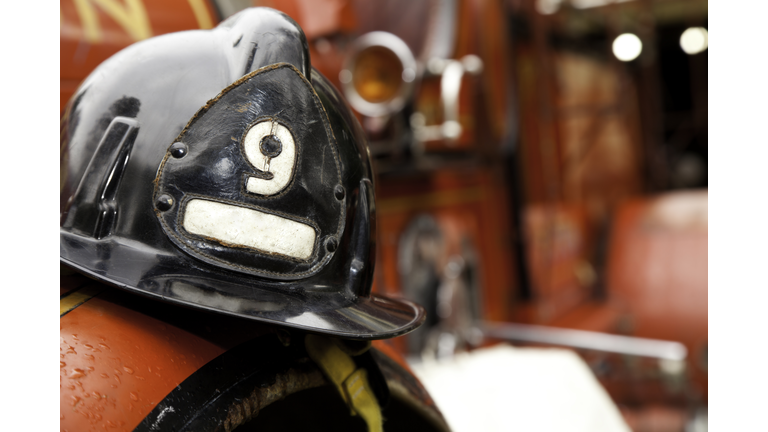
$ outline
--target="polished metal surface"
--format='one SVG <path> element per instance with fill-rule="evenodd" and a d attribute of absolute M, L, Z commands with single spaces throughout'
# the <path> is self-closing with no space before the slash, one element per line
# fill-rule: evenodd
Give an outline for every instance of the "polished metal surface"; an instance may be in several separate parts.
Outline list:
<path fill-rule="evenodd" d="M 412 52 L 403 40 L 391 33 L 379 31 L 374 31 L 357 38 L 346 59 L 340 75 L 343 91 L 351 106 L 360 113 L 368 116 L 379 117 L 397 112 L 402 109 L 413 91 L 413 84 L 418 73 L 417 65 Z M 403 68 L 401 85 L 398 93 L 390 100 L 378 103 L 373 103 L 366 100 L 358 93 L 354 86 L 352 73 L 356 56 L 364 50 L 373 47 L 380 47 L 390 50 L 400 61 Z"/>
<path fill-rule="evenodd" d="M 680 361 L 685 360 L 687 353 L 686 347 L 678 342 L 625 336 L 596 332 L 533 325 L 491 322 L 483 322 L 480 327 L 484 337 L 519 342 L 529 342 L 591 350 L 666 360 Z"/>

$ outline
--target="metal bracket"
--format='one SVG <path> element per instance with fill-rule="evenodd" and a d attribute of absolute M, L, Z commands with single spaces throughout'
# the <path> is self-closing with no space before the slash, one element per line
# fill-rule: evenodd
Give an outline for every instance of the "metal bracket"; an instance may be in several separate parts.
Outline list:
<path fill-rule="evenodd" d="M 432 59 L 428 62 L 427 69 L 428 73 L 434 76 L 441 76 L 441 91 L 440 96 L 442 104 L 443 118 L 443 123 L 436 125 L 426 125 L 424 115 L 418 112 L 413 114 L 409 120 L 414 131 L 415 140 L 420 144 L 426 141 L 445 140 L 449 146 L 454 146 L 462 132 L 462 127 L 459 121 L 459 98 L 463 74 L 478 75 L 483 71 L 483 62 L 478 56 L 470 54 L 463 57 L 459 60 L 452 60 Z"/>

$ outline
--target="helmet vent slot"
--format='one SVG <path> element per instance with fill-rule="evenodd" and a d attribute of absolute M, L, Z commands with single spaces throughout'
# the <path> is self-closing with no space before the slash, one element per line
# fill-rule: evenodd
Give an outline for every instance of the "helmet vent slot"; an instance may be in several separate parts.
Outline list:
<path fill-rule="evenodd" d="M 67 216 L 64 227 L 70 227 L 74 230 L 97 239 L 101 239 L 111 235 L 116 221 L 118 211 L 116 201 L 116 195 L 136 137 L 139 129 L 138 122 L 134 119 L 118 116 L 113 119 L 104 134 L 84 174 L 73 199 L 74 203 Z"/>

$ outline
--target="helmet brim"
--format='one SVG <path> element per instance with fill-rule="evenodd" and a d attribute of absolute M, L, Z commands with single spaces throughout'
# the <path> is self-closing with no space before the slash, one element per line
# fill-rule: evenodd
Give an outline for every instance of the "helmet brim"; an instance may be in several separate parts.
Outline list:
<path fill-rule="evenodd" d="M 374 293 L 367 297 L 361 297 L 342 292 L 336 287 L 306 289 L 300 283 L 280 289 L 268 289 L 255 285 L 253 281 L 231 272 L 220 272 L 184 255 L 159 254 L 157 250 L 140 243 L 123 240 L 97 240 L 72 233 L 60 231 L 60 262 L 92 278 L 115 287 L 172 303 L 287 327 L 344 338 L 363 340 L 386 339 L 406 334 L 421 325 L 425 319 L 424 309 L 408 300 L 388 298 Z"/>

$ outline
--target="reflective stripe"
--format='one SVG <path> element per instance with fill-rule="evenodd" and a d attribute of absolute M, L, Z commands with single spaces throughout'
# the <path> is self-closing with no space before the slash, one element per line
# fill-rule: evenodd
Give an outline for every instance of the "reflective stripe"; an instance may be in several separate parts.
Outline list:
<path fill-rule="evenodd" d="M 314 228 L 306 224 L 279 216 L 244 207 L 200 199 L 192 199 L 187 203 L 184 213 L 183 226 L 188 232 L 217 240 L 228 246 L 244 246 L 270 253 L 274 253 L 304 260 L 309 258 L 313 255 L 316 234 Z"/>
<path fill-rule="evenodd" d="M 97 295 L 101 292 L 103 288 L 95 285 L 89 285 L 82 288 L 68 292 L 60 300 L 60 317 L 61 317 Z"/>

